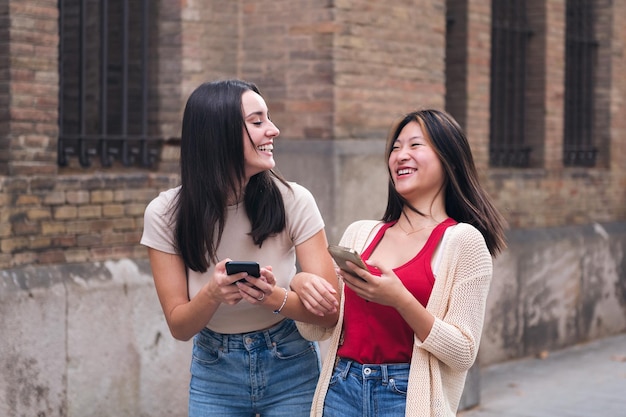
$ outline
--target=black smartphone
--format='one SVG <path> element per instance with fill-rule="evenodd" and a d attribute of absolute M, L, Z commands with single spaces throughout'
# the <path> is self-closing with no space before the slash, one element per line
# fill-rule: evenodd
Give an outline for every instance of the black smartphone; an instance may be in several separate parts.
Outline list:
<path fill-rule="evenodd" d="M 260 277 L 260 268 L 259 263 L 252 261 L 230 261 L 225 264 L 226 271 L 228 275 L 231 275 L 242 272 L 247 272 L 251 276 L 256 277 Z"/>
<path fill-rule="evenodd" d="M 349 261 L 366 270 L 368 269 L 361 257 L 357 251 L 353 249 L 341 246 L 335 245 L 329 245 L 328 250 L 331 255 L 339 267 L 339 268 L 349 272 L 353 271 L 347 266 L 346 261 Z"/>

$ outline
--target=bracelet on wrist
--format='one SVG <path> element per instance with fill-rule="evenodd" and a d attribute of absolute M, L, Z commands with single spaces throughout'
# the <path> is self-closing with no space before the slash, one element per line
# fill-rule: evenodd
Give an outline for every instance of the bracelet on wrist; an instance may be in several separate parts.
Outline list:
<path fill-rule="evenodd" d="M 282 303 L 279 308 L 273 311 L 274 314 L 279 314 L 284 307 L 287 301 L 289 291 L 285 288 L 283 288 L 285 292 L 284 297 Z"/>

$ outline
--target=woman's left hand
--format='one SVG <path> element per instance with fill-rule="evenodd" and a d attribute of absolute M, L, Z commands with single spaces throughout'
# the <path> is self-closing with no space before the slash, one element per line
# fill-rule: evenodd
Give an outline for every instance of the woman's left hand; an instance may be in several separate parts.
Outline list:
<path fill-rule="evenodd" d="M 274 277 L 271 265 L 260 269 L 261 276 L 257 278 L 249 275 L 245 277 L 245 281 L 238 281 L 236 284 L 242 297 L 244 299 L 252 304 L 262 304 L 271 293 L 272 293 L 276 283 L 275 277 Z"/>
<path fill-rule="evenodd" d="M 400 296 L 408 291 L 397 276 L 392 269 L 379 264 L 374 261 L 367 261 L 367 264 L 380 270 L 382 276 L 376 276 L 350 262 L 347 264 L 353 269 L 352 273 L 344 270 L 338 270 L 338 273 L 342 278 L 347 286 L 354 291 L 357 295 L 366 300 L 393 307 L 399 300 Z"/>

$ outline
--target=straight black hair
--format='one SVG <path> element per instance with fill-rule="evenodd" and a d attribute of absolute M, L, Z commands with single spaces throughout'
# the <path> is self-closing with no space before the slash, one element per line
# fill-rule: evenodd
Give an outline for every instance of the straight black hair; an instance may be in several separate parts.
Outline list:
<path fill-rule="evenodd" d="M 287 223 L 283 199 L 276 180 L 288 186 L 287 182 L 276 172 L 272 170 L 262 172 L 251 177 L 243 191 L 243 185 L 245 181 L 244 134 L 245 127 L 242 104 L 242 95 L 248 90 L 262 95 L 255 84 L 240 80 L 224 80 L 201 84 L 190 96 L 185 107 L 182 124 L 180 163 L 181 171 L 181 186 L 175 205 L 175 235 L 177 247 L 187 267 L 194 271 L 205 272 L 210 265 L 218 262 L 217 253 L 226 221 L 228 197 L 235 197 L 238 202 L 243 194 L 245 210 L 252 226 L 249 234 L 256 245 L 261 246 L 265 239 L 282 231 Z"/>

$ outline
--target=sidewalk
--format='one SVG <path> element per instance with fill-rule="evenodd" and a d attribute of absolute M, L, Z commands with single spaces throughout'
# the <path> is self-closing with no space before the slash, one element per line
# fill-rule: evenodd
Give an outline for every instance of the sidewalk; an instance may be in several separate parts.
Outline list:
<path fill-rule="evenodd" d="M 546 359 L 528 358 L 492 365 L 481 370 L 481 393 L 480 404 L 472 409 L 460 412 L 457 417 L 626 417 L 626 334 L 621 334 L 558 351 L 550 352 Z"/>

